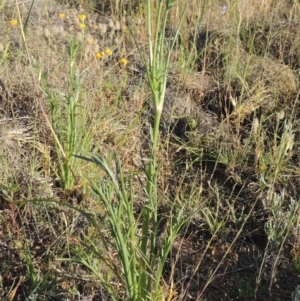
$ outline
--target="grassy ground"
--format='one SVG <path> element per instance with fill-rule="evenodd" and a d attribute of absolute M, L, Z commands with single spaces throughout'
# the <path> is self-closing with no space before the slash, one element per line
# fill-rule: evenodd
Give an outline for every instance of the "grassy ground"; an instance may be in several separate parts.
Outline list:
<path fill-rule="evenodd" d="M 107 224 L 108 208 L 91 187 L 110 187 L 110 176 L 93 163 L 74 156 L 88 156 L 92 153 L 104 158 L 115 174 L 120 175 L 114 164 L 116 155 L 122 166 L 124 187 L 133 203 L 132 213 L 137 224 L 135 238 L 142 234 L 139 217 L 145 206 L 147 176 L 143 171 L 149 162 L 151 143 L 150 135 L 155 113 L 145 67 L 140 54 L 149 49 L 146 21 L 145 4 L 140 1 L 86 1 L 64 1 L 36 0 L 31 10 L 29 1 L 5 1 L 0 4 L 0 140 L 1 167 L 0 178 L 0 300 L 111 300 L 113 291 L 117 299 L 129 299 L 122 277 L 124 270 Z M 299 83 L 300 61 L 300 4 L 296 1 L 280 0 L 248 1 L 188 0 L 178 40 L 171 57 L 157 154 L 158 227 L 155 232 L 158 248 L 164 248 L 161 241 L 167 232 L 169 221 L 176 220 L 180 211 L 187 218 L 172 246 L 160 283 L 160 293 L 148 299 L 171 300 L 299 300 L 300 270 L 299 140 L 300 136 Z M 169 42 L 174 36 L 186 2 L 179 0 L 169 12 L 166 34 Z M 121 225 L 131 229 L 131 221 L 119 219 Z M 120 200 L 113 189 L 112 200 Z M 159 9 L 153 4 L 153 12 Z M 154 267 L 153 279 L 157 272 Z"/>

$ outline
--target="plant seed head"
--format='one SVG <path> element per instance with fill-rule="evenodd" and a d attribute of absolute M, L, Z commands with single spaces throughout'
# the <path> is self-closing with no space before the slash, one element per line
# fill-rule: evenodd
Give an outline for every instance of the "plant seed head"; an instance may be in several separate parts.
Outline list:
<path fill-rule="evenodd" d="M 101 34 L 105 34 L 107 31 L 107 24 L 103 23 L 99 23 L 98 26 L 98 28 Z"/>
<path fill-rule="evenodd" d="M 278 121 L 282 120 L 283 118 L 284 120 L 285 114 L 284 110 L 280 110 L 282 111 L 276 112 L 276 117 Z"/>
<path fill-rule="evenodd" d="M 252 125 L 253 133 L 256 134 L 257 134 L 259 126 L 259 121 L 257 117 L 256 116 L 253 120 Z"/>
<path fill-rule="evenodd" d="M 112 29 L 114 28 L 114 23 L 110 18 L 107 24 L 108 27 Z"/>
<path fill-rule="evenodd" d="M 116 31 L 120 31 L 121 27 L 120 22 L 118 21 L 116 21 L 114 25 L 114 30 Z"/>

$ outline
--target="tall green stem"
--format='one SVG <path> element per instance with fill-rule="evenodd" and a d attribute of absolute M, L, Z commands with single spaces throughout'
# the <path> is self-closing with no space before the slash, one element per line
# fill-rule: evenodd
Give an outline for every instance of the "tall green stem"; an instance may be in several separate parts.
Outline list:
<path fill-rule="evenodd" d="M 147 173 L 147 184 L 146 188 L 147 196 L 147 201 L 143 213 L 143 224 L 141 246 L 142 255 L 149 260 L 143 263 L 141 269 L 141 279 L 142 283 L 146 284 L 144 291 L 140 293 L 145 299 L 147 296 L 143 294 L 151 292 L 153 280 L 149 275 L 153 270 L 151 271 L 155 265 L 155 255 L 158 224 L 157 211 L 157 204 L 158 200 L 157 189 L 157 151 L 159 136 L 159 127 L 163 109 L 166 88 L 168 67 L 170 62 L 170 58 L 178 32 L 178 29 L 173 43 L 167 45 L 165 39 L 165 34 L 168 14 L 170 9 L 177 1 L 172 0 L 158 1 L 155 24 L 155 32 L 153 41 L 152 28 L 152 23 L 153 1 L 147 0 L 147 18 L 149 53 L 149 60 L 146 64 L 148 81 L 152 94 L 153 101 L 155 109 L 155 114 L 153 128 L 151 132 L 151 141 L 150 158 Z M 179 25 L 181 26 L 182 18 Z M 152 226 L 150 228 L 150 222 Z"/>

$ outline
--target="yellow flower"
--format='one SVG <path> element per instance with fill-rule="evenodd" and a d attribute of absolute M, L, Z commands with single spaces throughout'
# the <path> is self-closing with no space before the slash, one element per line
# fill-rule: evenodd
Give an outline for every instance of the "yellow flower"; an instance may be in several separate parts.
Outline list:
<path fill-rule="evenodd" d="M 66 15 L 63 13 L 59 13 L 58 16 L 60 19 L 65 19 Z"/>
<path fill-rule="evenodd" d="M 78 14 L 78 19 L 79 17 L 80 21 L 84 21 L 86 19 L 86 15 L 84 14 L 80 14 L 79 16 Z"/>
<path fill-rule="evenodd" d="M 10 20 L 9 24 L 10 22 L 10 26 L 14 26 L 13 27 L 18 25 L 18 20 L 14 19 Z"/>
<path fill-rule="evenodd" d="M 86 25 L 84 23 L 80 23 L 79 25 L 78 23 L 78 27 L 81 29 L 85 29 Z"/>
<path fill-rule="evenodd" d="M 105 54 L 109 56 L 111 56 L 113 52 L 112 51 L 112 50 L 108 48 L 107 47 L 104 51 Z"/>
<path fill-rule="evenodd" d="M 121 64 L 125 66 L 128 64 L 128 60 L 125 58 L 121 58 L 120 61 Z"/>
<path fill-rule="evenodd" d="M 98 52 L 97 51 L 96 56 L 98 59 L 102 59 L 104 55 L 104 52 Z"/>
<path fill-rule="evenodd" d="M 86 42 L 87 42 L 88 45 L 93 45 L 94 43 L 94 39 L 92 38 L 87 38 Z"/>

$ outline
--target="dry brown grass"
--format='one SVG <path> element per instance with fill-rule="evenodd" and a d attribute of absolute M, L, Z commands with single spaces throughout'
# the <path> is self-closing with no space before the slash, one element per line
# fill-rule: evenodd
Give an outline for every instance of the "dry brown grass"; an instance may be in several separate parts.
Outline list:
<path fill-rule="evenodd" d="M 170 275 L 175 275 L 176 291 L 170 300 L 179 300 L 188 283 L 192 283 L 189 299 L 196 300 L 210 275 L 221 259 L 222 263 L 212 283 L 202 295 L 205 300 L 254 300 L 253 295 L 257 287 L 257 300 L 289 300 L 299 278 L 299 270 L 295 270 L 294 260 L 299 252 L 299 229 L 294 224 L 281 252 L 275 242 L 268 248 L 265 226 L 275 216 L 269 196 L 286 191 L 285 202 L 281 209 L 286 213 L 290 198 L 299 199 L 299 140 L 300 136 L 298 94 L 300 23 L 300 7 L 296 1 L 277 0 L 204 1 L 188 0 L 179 46 L 172 59 L 161 131 L 159 161 L 159 187 L 162 212 L 168 212 L 168 204 L 187 205 L 187 215 L 204 208 L 214 213 L 219 208 L 220 215 L 215 222 L 224 221 L 225 226 L 213 239 L 208 220 L 199 212 L 174 246 L 174 252 L 179 250 L 177 261 L 166 270 L 166 284 Z M 78 71 L 82 76 L 81 101 L 78 127 L 82 129 L 81 136 L 88 136 L 90 142 L 82 146 L 81 151 L 91 151 L 112 158 L 114 151 L 119 155 L 125 171 L 140 176 L 141 154 L 146 157 L 149 151 L 149 127 L 153 120 L 153 110 L 141 60 L 129 29 L 133 32 L 140 47 L 146 48 L 147 37 L 144 18 L 138 1 L 119 1 L 119 7 L 113 1 L 102 1 L 95 10 L 93 1 L 78 1 L 73 5 L 67 6 L 46 0 L 37 0 L 25 35 L 30 57 L 26 53 L 19 26 L 11 27 L 8 21 L 18 18 L 14 2 L 8 1 L 1 7 L 0 34 L 0 151 L 1 155 L 0 192 L 0 296 L 4 300 L 22 300 L 29 296 L 31 288 L 23 252 L 30 250 L 36 272 L 56 280 L 42 288 L 37 300 L 46 300 L 45 294 L 63 288 L 71 300 L 77 300 L 74 291 L 83 298 L 94 295 L 94 300 L 105 300 L 107 296 L 100 284 L 79 265 L 74 266 L 55 259 L 70 257 L 80 254 L 79 239 L 97 241 L 93 227 L 63 204 L 72 204 L 91 211 L 102 212 L 103 208 L 94 200 L 85 176 L 94 179 L 99 178 L 99 171 L 89 164 L 82 162 L 79 170 L 81 188 L 70 192 L 63 191 L 57 177 L 58 162 L 53 139 L 38 107 L 33 78 L 35 77 L 47 114 L 51 114 L 50 103 L 51 95 L 63 102 L 68 89 L 69 77 L 68 39 L 72 36 L 82 42 L 83 48 L 77 63 Z M 293 147 L 286 152 L 278 153 L 286 124 L 292 124 Z M 255 203 L 255 208 L 241 235 L 225 260 L 223 256 L 236 235 L 245 215 Z M 180 18 L 185 3 L 178 1 L 168 21 L 168 29 L 172 32 Z M 138 184 L 134 190 L 138 213 L 142 202 L 142 188 Z M 85 33 L 79 29 L 78 13 L 87 14 Z M 276 278 L 270 273 L 278 254 L 282 258 Z M 114 53 L 100 60 L 95 55 L 108 47 Z M 29 6 L 26 0 L 20 3 L 21 14 L 24 22 Z M 264 278 L 256 287 L 257 275 L 260 264 L 265 268 Z M 192 279 L 190 270 L 197 264 L 200 257 L 203 263 Z M 55 205 L 37 200 L 50 198 L 56 200 Z M 128 66 L 122 66 L 119 62 L 122 57 L 128 58 Z M 212 239 L 212 244 L 204 255 L 205 246 Z M 267 256 L 267 263 L 260 261 L 263 253 Z M 82 124 L 81 115 L 86 114 L 86 123 Z M 29 241 L 29 250 L 25 248 L 25 241 Z M 276 283 L 268 290 L 268 286 L 277 279 Z M 15 297 L 8 293 L 12 287 Z M 58 17 L 63 11 L 65 18 Z M 19 279 L 25 280 L 17 286 Z"/>

